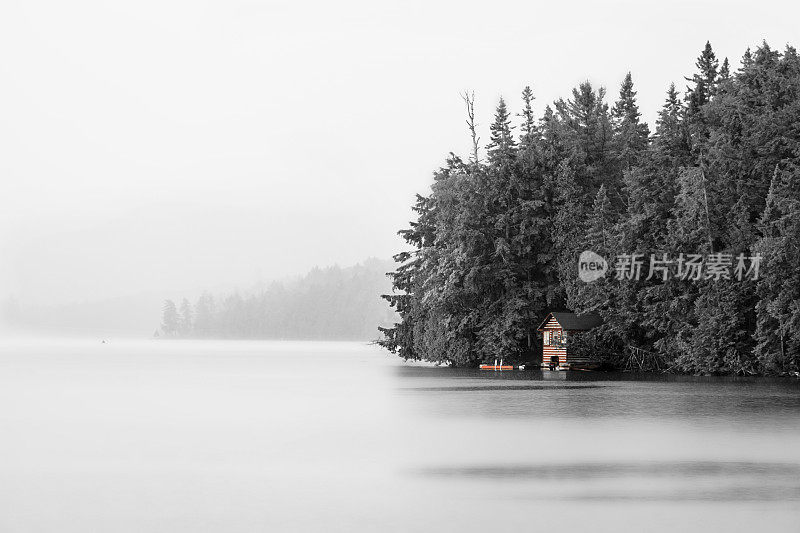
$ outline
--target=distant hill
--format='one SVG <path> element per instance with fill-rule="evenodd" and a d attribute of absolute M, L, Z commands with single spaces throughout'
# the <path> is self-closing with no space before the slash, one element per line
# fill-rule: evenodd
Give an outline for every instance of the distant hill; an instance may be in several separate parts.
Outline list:
<path fill-rule="evenodd" d="M 298 278 L 266 284 L 256 284 L 245 290 L 221 288 L 214 292 L 182 294 L 178 291 L 142 293 L 95 301 L 88 301 L 49 306 L 28 306 L 9 300 L 0 310 L 3 333 L 20 333 L 102 338 L 125 337 L 150 337 L 156 330 L 159 336 L 195 338 L 255 338 L 278 339 L 372 340 L 378 337 L 377 327 L 392 324 L 395 314 L 379 296 L 391 291 L 391 284 L 385 273 L 395 269 L 392 260 L 369 259 L 355 266 L 315 268 Z M 173 331 L 163 330 L 165 300 L 173 303 L 175 311 Z"/>
<path fill-rule="evenodd" d="M 369 340 L 378 338 L 377 327 L 394 323 L 394 314 L 380 295 L 391 291 L 391 284 L 385 273 L 395 268 L 392 261 L 371 259 L 355 266 L 315 268 L 297 280 L 286 282 L 277 282 L 247 291 L 216 295 L 204 293 L 195 302 L 167 300 L 164 305 L 159 336 L 195 338 Z"/>

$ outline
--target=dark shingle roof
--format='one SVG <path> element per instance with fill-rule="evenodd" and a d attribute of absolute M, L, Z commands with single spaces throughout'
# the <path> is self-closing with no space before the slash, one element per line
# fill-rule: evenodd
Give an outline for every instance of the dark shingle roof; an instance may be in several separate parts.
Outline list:
<path fill-rule="evenodd" d="M 603 323 L 602 319 L 597 313 L 587 313 L 578 315 L 577 313 L 567 312 L 555 311 L 548 314 L 540 325 L 538 329 L 541 330 L 551 315 L 554 317 L 564 330 L 571 330 L 576 331 L 589 330 Z"/>

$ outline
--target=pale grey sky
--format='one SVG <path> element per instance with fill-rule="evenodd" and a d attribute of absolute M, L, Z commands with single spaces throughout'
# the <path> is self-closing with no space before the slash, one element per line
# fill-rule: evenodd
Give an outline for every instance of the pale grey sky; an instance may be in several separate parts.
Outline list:
<path fill-rule="evenodd" d="M 314 265 L 355 263 L 369 256 L 387 257 L 403 246 L 394 233 L 407 224 L 415 192 L 426 192 L 432 172 L 450 151 L 466 154 L 468 142 L 459 91 L 475 90 L 483 141 L 497 97 L 504 95 L 516 113 L 521 89 L 529 83 L 536 94 L 536 113 L 584 79 L 606 86 L 612 101 L 625 72 L 632 70 L 644 116 L 652 123 L 670 82 L 682 83 L 707 39 L 721 58 L 728 55 L 736 66 L 745 48 L 766 39 L 776 48 L 798 43 L 798 8 L 795 2 L 572 2 L 374 2 L 289 2 L 170 0 L 125 2 L 30 0 L 4 3 L 0 16 L 0 297 L 14 295 L 23 302 L 57 303 L 167 289 L 193 291 L 226 283 L 244 283 L 302 272 Z"/>

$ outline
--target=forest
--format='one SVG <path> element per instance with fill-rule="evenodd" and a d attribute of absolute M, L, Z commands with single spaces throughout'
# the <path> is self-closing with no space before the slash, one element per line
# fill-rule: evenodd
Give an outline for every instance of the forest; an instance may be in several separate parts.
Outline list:
<path fill-rule="evenodd" d="M 390 288 L 385 273 L 392 262 L 372 259 L 350 267 L 315 268 L 299 279 L 286 282 L 274 282 L 266 286 L 218 296 L 205 292 L 193 303 L 185 298 L 180 302 L 165 300 L 162 311 L 162 323 L 155 336 L 163 338 L 298 339 L 331 340 L 373 340 L 377 326 L 392 324 L 394 314 L 378 296 Z"/>
<path fill-rule="evenodd" d="M 751 375 L 796 372 L 800 365 L 800 123 L 800 58 L 793 47 L 775 51 L 766 42 L 745 52 L 736 71 L 706 43 L 681 93 L 674 83 L 669 87 L 653 129 L 641 119 L 633 77 L 628 73 L 611 103 L 604 90 L 585 82 L 536 115 L 532 88 L 524 88 L 516 114 L 502 98 L 496 106 L 488 144 L 483 150 L 476 132 L 475 95 L 463 94 L 472 152 L 465 158 L 451 153 L 434 175 L 430 192 L 416 197 L 414 221 L 399 233 L 410 247 L 395 256 L 392 293 L 384 296 L 400 317 L 392 327 L 382 327 L 380 344 L 402 358 L 469 367 L 501 357 L 509 361 L 534 361 L 542 352 L 536 327 L 551 309 L 599 313 L 605 324 L 576 340 L 576 349 L 591 351 L 618 369 L 631 349 L 655 355 L 673 373 Z M 578 278 L 578 257 L 588 249 L 612 263 L 635 254 L 665 259 L 664 276 L 646 276 L 615 275 L 614 269 L 590 283 Z M 690 256 L 707 259 L 691 277 L 679 275 L 683 259 Z M 747 258 L 745 277 L 737 258 Z"/>

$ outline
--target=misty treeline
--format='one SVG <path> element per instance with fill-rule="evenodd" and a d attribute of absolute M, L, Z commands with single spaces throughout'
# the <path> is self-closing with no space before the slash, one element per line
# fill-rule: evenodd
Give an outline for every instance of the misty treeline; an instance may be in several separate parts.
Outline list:
<path fill-rule="evenodd" d="M 507 360 L 540 360 L 541 344 L 535 330 L 548 311 L 562 309 L 601 314 L 605 325 L 582 337 L 583 347 L 619 365 L 632 347 L 655 354 L 676 372 L 743 374 L 797 371 L 800 357 L 800 59 L 794 47 L 779 53 L 764 43 L 754 51 L 748 49 L 735 73 L 706 43 L 682 94 L 671 84 L 652 132 L 641 118 L 630 73 L 610 104 L 604 90 L 585 82 L 536 117 L 533 110 L 534 95 L 530 88 L 523 90 L 519 112 L 513 115 L 502 98 L 497 106 L 484 157 L 475 132 L 474 95 L 464 94 L 473 152 L 467 160 L 452 154 L 435 174 L 430 194 L 418 196 L 414 208 L 418 218 L 399 233 L 413 249 L 396 255 L 397 268 L 391 275 L 394 291 L 385 297 L 399 313 L 400 322 L 383 331 L 382 345 L 402 357 L 470 366 L 502 356 Z M 613 270 L 600 280 L 586 284 L 578 278 L 577 259 L 582 250 L 593 250 L 611 262 L 620 254 L 682 253 L 763 255 L 758 280 L 617 279 Z"/>
<path fill-rule="evenodd" d="M 169 338 L 308 339 L 373 340 L 377 326 L 391 324 L 394 319 L 393 313 L 378 296 L 390 288 L 384 272 L 390 268 L 391 262 L 372 259 L 358 265 L 344 268 L 338 267 L 316 268 L 298 280 L 287 283 L 275 282 L 264 288 L 257 288 L 244 295 L 238 292 L 216 297 L 204 292 L 194 303 L 185 298 L 180 302 L 165 300 L 162 312 L 162 324 L 156 335 Z"/>

